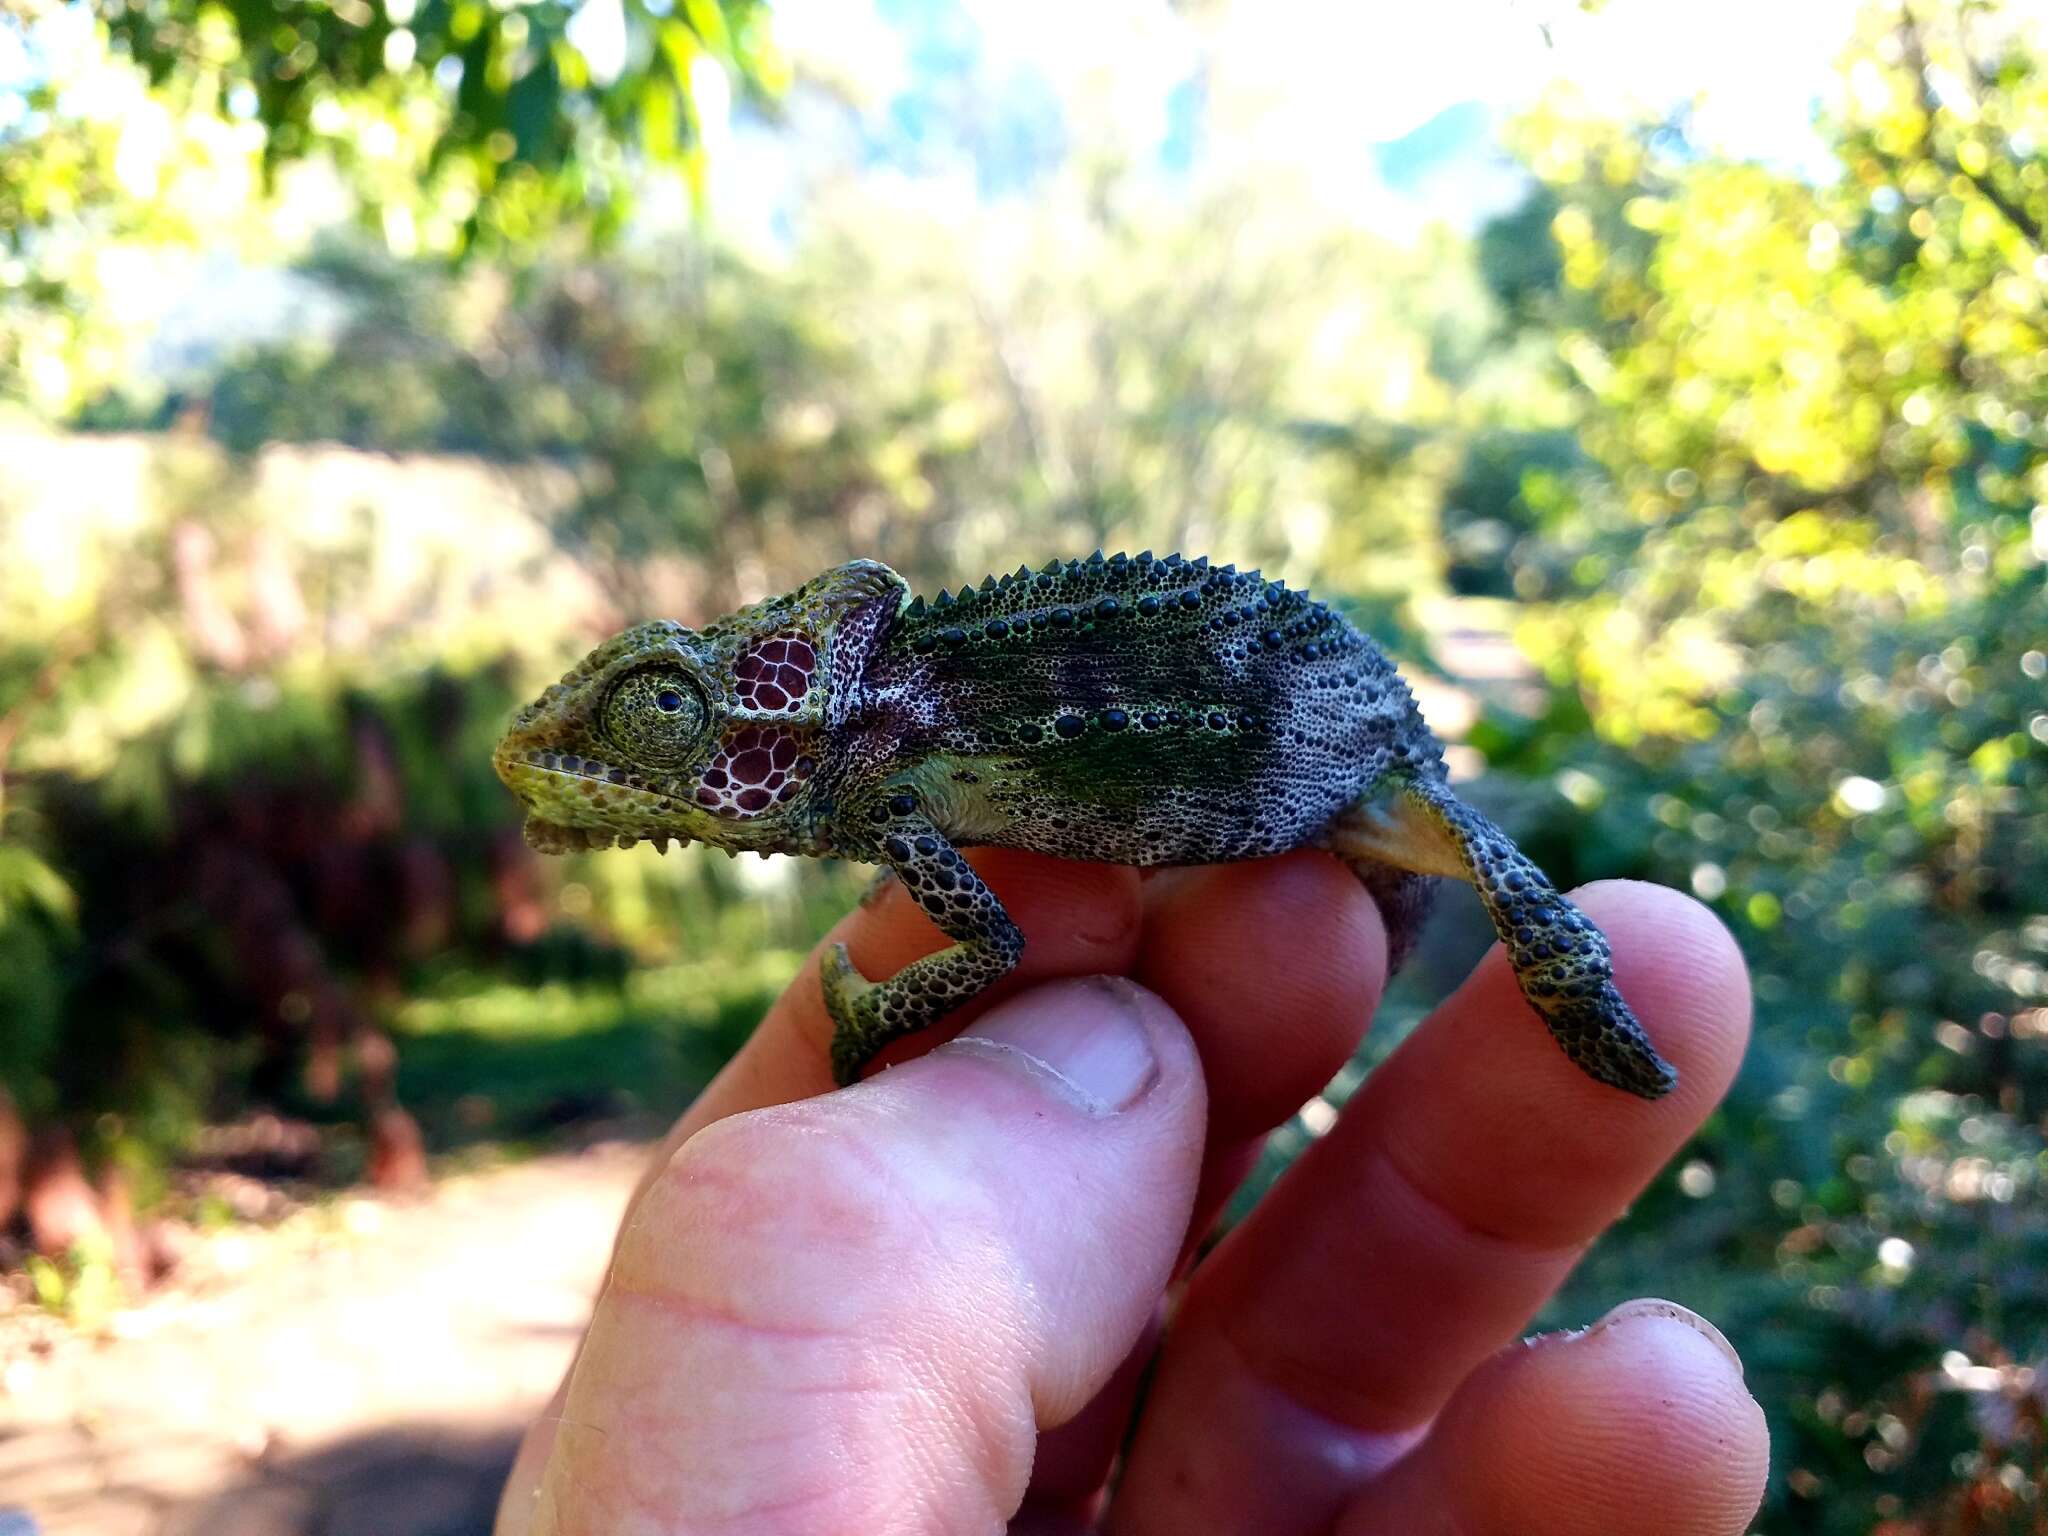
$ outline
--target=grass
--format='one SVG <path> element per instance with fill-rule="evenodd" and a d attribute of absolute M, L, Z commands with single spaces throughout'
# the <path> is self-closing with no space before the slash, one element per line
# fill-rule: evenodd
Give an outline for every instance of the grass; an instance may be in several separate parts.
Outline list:
<path fill-rule="evenodd" d="M 392 1029 L 399 1051 L 398 1093 L 437 1150 L 536 1137 L 578 1121 L 619 1117 L 665 1121 L 680 1112 L 743 1041 L 803 960 L 800 950 L 770 947 L 728 957 L 636 969 L 620 981 L 521 985 L 486 977 L 454 977 L 398 1008 Z"/>

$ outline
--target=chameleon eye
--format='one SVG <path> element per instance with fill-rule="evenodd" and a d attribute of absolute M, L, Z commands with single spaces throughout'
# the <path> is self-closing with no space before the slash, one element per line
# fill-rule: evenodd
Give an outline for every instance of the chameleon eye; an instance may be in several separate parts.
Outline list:
<path fill-rule="evenodd" d="M 614 686 L 603 708 L 603 726 L 608 739 L 636 762 L 660 768 L 683 764 L 701 743 L 707 719 L 707 709 L 693 681 L 674 668 L 652 668 L 627 675 Z"/>

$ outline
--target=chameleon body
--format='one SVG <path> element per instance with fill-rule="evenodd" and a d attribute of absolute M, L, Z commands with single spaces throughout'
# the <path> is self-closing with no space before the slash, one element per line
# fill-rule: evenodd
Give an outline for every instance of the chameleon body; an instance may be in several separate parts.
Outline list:
<path fill-rule="evenodd" d="M 543 852 L 691 839 L 727 849 L 849 858 L 888 865 L 953 944 L 880 982 L 861 977 L 839 945 L 823 968 L 836 1078 L 849 1083 L 887 1042 L 931 1023 L 1011 970 L 1025 939 L 958 849 L 988 844 L 1134 866 L 1223 862 L 1317 845 L 1356 868 L 1384 911 L 1395 965 L 1413 945 L 1437 876 L 1467 879 L 1478 889 L 1525 995 L 1569 1056 L 1594 1078 L 1648 1098 L 1676 1084 L 1613 984 L 1605 938 L 1492 823 L 1451 793 L 1438 744 L 1386 655 L 1327 605 L 1251 571 L 1148 552 L 1027 568 L 924 601 L 884 564 L 858 560 L 696 631 L 666 620 L 639 624 L 599 647 L 519 715 L 495 752 L 496 771 L 527 806 L 526 839 Z"/>

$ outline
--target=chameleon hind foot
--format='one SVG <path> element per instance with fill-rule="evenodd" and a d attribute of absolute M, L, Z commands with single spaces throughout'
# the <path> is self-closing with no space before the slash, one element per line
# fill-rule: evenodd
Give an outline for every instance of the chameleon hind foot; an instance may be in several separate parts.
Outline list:
<path fill-rule="evenodd" d="M 1559 998 L 1546 1010 L 1543 1001 L 1532 998 L 1557 1042 L 1581 1069 L 1600 1081 L 1646 1099 L 1660 1098 L 1677 1085 L 1677 1072 L 1657 1052 L 1610 978 L 1590 983 L 1586 996 Z"/>
<path fill-rule="evenodd" d="M 1460 800 L 1441 782 L 1403 778 L 1385 786 L 1392 794 L 1385 803 L 1360 803 L 1337 818 L 1324 843 L 1343 858 L 1466 880 L 1474 886 L 1504 946 L 1520 988 L 1567 1056 L 1594 1079 L 1647 1099 L 1659 1098 L 1676 1086 L 1677 1072 L 1660 1056 L 1612 981 L 1611 948 L 1601 930 L 1561 893 L 1495 824 Z"/>

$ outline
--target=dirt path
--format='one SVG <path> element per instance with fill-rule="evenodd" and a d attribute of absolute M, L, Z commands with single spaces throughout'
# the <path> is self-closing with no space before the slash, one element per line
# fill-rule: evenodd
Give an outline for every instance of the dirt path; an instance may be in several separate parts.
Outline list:
<path fill-rule="evenodd" d="M 115 1318 L 105 1338 L 87 1339 L 24 1315 L 0 1316 L 0 1536 L 469 1536 L 485 1533 L 518 1432 L 554 1387 L 578 1334 L 644 1148 L 615 1144 L 444 1180 L 419 1202 L 391 1203 L 355 1198 L 301 1214 L 274 1231 L 221 1233 L 205 1241 L 177 1285 Z"/>

